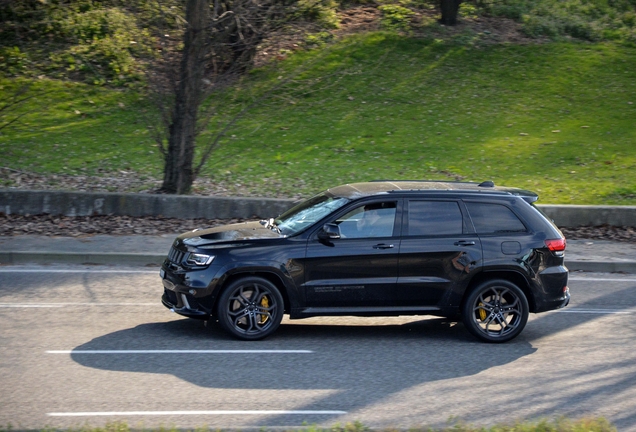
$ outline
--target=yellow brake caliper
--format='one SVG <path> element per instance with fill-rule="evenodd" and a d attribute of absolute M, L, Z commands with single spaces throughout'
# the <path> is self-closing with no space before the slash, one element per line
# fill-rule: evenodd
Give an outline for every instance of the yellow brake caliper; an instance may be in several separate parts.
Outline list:
<path fill-rule="evenodd" d="M 261 306 L 266 309 L 269 308 L 269 300 L 267 296 L 263 296 L 262 300 L 261 301 Z M 264 324 L 268 319 L 268 315 L 262 314 L 260 316 L 259 324 Z"/>
<path fill-rule="evenodd" d="M 485 309 L 483 307 L 484 305 L 481 301 L 478 306 L 480 307 L 479 312 L 479 316 L 481 320 L 481 321 L 485 321 L 487 317 L 487 313 Z"/>

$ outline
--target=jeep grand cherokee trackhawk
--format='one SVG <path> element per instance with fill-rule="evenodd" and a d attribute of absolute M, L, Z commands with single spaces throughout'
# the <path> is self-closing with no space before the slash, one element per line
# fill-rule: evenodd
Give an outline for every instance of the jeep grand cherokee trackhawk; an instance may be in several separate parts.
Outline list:
<path fill-rule="evenodd" d="M 164 287 L 163 304 L 174 312 L 190 318 L 217 319 L 222 327 L 237 338 L 251 340 L 265 338 L 277 329 L 284 313 L 295 319 L 317 316 L 371 316 L 432 315 L 462 320 L 469 333 L 486 342 L 506 342 L 519 335 L 525 326 L 530 312 L 536 313 L 564 307 L 569 303 L 568 271 L 564 264 L 565 237 L 532 203 L 538 198 L 535 193 L 515 188 L 497 187 L 491 182 L 376 181 L 343 185 L 325 191 L 292 208 L 276 218 L 193 231 L 177 236 L 162 267 L 161 274 Z"/>

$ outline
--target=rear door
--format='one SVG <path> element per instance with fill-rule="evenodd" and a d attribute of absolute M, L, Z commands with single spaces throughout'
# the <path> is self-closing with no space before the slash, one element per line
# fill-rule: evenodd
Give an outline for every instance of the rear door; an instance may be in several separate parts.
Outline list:
<path fill-rule="evenodd" d="M 449 199 L 408 199 L 405 203 L 405 210 L 403 214 L 403 227 L 398 267 L 397 300 L 399 306 L 441 306 L 446 304 L 452 290 L 461 290 L 471 276 L 481 265 L 482 253 L 480 240 L 473 230 L 461 201 Z"/>
<path fill-rule="evenodd" d="M 484 254 L 484 267 L 495 266 L 502 269 L 507 267 L 514 271 L 522 266 L 524 272 L 538 265 L 538 261 L 531 246 L 533 242 L 533 235 L 513 210 L 517 203 L 512 199 L 507 203 L 481 202 L 473 202 L 466 200 L 465 204 L 475 229 L 481 240 Z M 540 269 L 534 268 L 535 272 Z"/>

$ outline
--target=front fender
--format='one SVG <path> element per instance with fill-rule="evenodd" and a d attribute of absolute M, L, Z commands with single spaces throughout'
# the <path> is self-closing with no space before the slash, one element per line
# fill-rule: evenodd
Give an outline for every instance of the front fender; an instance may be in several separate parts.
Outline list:
<path fill-rule="evenodd" d="M 289 300 L 290 307 L 294 307 L 298 304 L 299 294 L 298 288 L 294 280 L 293 274 L 295 267 L 275 261 L 257 260 L 246 262 L 235 262 L 229 263 L 219 269 L 215 277 L 213 295 L 217 298 L 223 287 L 229 282 L 243 275 L 260 275 L 275 283 L 281 289 L 283 296 Z"/>

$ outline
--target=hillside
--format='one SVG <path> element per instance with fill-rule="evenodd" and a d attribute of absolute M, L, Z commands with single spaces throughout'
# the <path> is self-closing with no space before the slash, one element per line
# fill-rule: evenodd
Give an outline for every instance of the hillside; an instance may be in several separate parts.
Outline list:
<path fill-rule="evenodd" d="M 382 16 L 376 8 L 362 7 L 351 13 L 340 11 L 340 29 L 287 37 L 261 51 L 261 59 L 278 51 L 275 62 L 260 61 L 264 65 L 215 102 L 222 108 L 202 141 L 224 126 L 234 113 L 273 87 L 280 86 L 234 126 L 206 167 L 193 193 L 289 197 L 306 196 L 334 184 L 378 178 L 492 180 L 497 183 L 537 190 L 543 203 L 606 204 L 636 205 L 636 47 L 618 40 L 590 41 L 529 36 L 523 23 L 499 16 L 464 16 L 461 25 L 451 29 L 434 24 L 435 10 L 420 9 L 410 32 L 383 31 Z M 163 165 L 147 128 L 154 112 L 141 87 L 118 88 L 88 84 L 69 79 L 4 75 L 0 89 L 6 97 L 22 83 L 32 83 L 32 91 L 48 92 L 23 104 L 24 117 L 0 136 L 1 180 L 6 187 L 147 191 L 157 189 Z"/>

